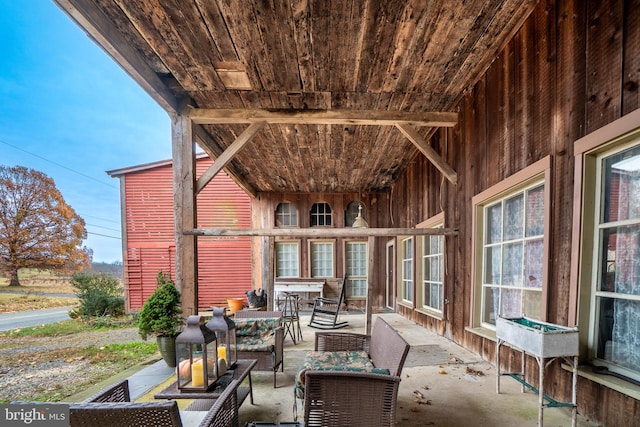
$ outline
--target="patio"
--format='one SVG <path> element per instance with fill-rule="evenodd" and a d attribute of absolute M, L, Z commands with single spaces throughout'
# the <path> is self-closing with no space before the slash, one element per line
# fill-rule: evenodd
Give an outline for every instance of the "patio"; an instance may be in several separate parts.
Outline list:
<path fill-rule="evenodd" d="M 516 381 L 506 378 L 501 383 L 501 394 L 497 395 L 495 389 L 495 370 L 493 365 L 458 345 L 421 327 L 397 314 L 389 313 L 373 315 L 382 317 L 402 335 L 412 347 L 405 363 L 399 388 L 397 426 L 496 426 L 500 425 L 537 426 L 537 396 L 531 392 L 521 393 L 520 386 Z M 289 337 L 285 341 L 285 372 L 278 372 L 278 388 L 274 389 L 272 372 L 252 372 L 255 405 L 245 402 L 240 408 L 240 425 L 253 421 L 293 421 L 293 394 L 294 376 L 303 359 L 306 352 L 312 349 L 315 330 L 307 326 L 310 317 L 307 313 L 300 318 L 304 341 L 294 345 Z M 153 400 L 153 395 L 174 380 L 171 370 L 162 366 L 164 362 L 159 363 L 129 375 L 133 399 L 141 401 Z M 565 408 L 545 409 L 544 420 L 546 426 L 571 426 L 570 410 Z M 348 314 L 341 316 L 350 323 L 344 331 L 363 332 L 365 319 L 364 314 Z M 597 426 L 578 415 L 578 426 Z M 145 377 L 136 396 L 136 378 Z M 156 365 L 160 366 L 156 374 L 145 375 L 145 371 L 151 370 Z M 302 419 L 302 404 L 298 402 L 298 415 Z M 180 407 L 185 407 L 190 401 L 179 401 Z M 95 390 L 104 387 L 103 383 L 96 385 Z"/>

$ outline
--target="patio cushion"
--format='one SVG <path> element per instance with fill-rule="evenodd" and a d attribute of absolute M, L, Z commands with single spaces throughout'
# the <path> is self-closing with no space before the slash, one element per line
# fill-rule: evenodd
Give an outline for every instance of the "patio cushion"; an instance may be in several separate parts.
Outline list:
<path fill-rule="evenodd" d="M 234 321 L 236 325 L 236 342 L 238 351 L 273 351 L 275 344 L 275 331 L 280 325 L 280 318 L 247 318 L 245 319 L 238 319 Z"/>
<path fill-rule="evenodd" d="M 305 372 L 308 370 L 321 371 L 349 371 L 373 373 L 384 374 L 389 375 L 389 369 L 376 368 L 371 361 L 367 352 L 362 350 L 356 351 L 312 351 L 306 354 L 303 365 L 299 369 L 296 375 L 295 386 L 295 392 L 297 397 L 304 398 L 304 384 Z"/>

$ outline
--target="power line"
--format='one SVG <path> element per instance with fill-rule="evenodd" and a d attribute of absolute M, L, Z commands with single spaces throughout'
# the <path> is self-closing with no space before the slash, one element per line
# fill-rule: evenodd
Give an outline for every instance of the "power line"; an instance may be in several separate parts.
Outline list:
<path fill-rule="evenodd" d="M 113 231 L 120 233 L 121 231 L 122 230 L 110 228 L 93 224 L 85 223 L 86 226 L 89 226 L 103 229 Z"/>
<path fill-rule="evenodd" d="M 87 231 L 87 234 L 91 234 L 97 236 L 98 236 L 115 239 L 120 240 L 122 240 L 122 238 L 120 237 L 111 236 L 98 233 L 95 233 Z"/>
<path fill-rule="evenodd" d="M 111 184 L 102 181 L 80 172 L 70 168 L 66 166 L 46 158 L 37 154 L 33 153 L 1 140 L 0 139 L 0 143 L 4 144 L 13 148 L 40 159 L 55 165 L 62 168 L 91 180 L 112 188 L 119 188 Z"/>

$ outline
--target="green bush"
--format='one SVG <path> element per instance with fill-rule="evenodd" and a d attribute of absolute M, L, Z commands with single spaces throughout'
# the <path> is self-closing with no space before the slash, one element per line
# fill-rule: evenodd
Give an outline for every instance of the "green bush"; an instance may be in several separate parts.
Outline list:
<path fill-rule="evenodd" d="M 122 296 L 123 291 L 117 279 L 109 275 L 102 273 L 76 273 L 72 278 L 72 284 L 77 291 L 76 293 L 80 301 L 80 305 L 77 311 L 78 315 L 84 317 L 121 316 L 124 314 L 124 299 Z"/>
<path fill-rule="evenodd" d="M 160 272 L 157 277 L 157 283 L 158 287 L 151 296 L 147 299 L 138 315 L 137 322 L 140 336 L 146 341 L 148 335 L 165 336 L 176 336 L 179 332 L 183 322 L 181 315 L 181 299 L 180 294 L 168 274 Z"/>

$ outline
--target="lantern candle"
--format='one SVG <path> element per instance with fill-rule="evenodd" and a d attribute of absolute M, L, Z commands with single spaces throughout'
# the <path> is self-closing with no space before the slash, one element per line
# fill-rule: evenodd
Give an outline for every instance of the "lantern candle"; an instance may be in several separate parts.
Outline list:
<path fill-rule="evenodd" d="M 197 387 L 202 387 L 205 383 L 204 376 L 204 372 L 202 359 L 193 362 L 191 368 L 192 382 L 192 386 Z"/>
<path fill-rule="evenodd" d="M 217 350 L 218 352 L 218 359 L 225 359 L 226 362 L 227 356 L 226 351 L 226 347 L 224 346 L 219 346 Z"/>

